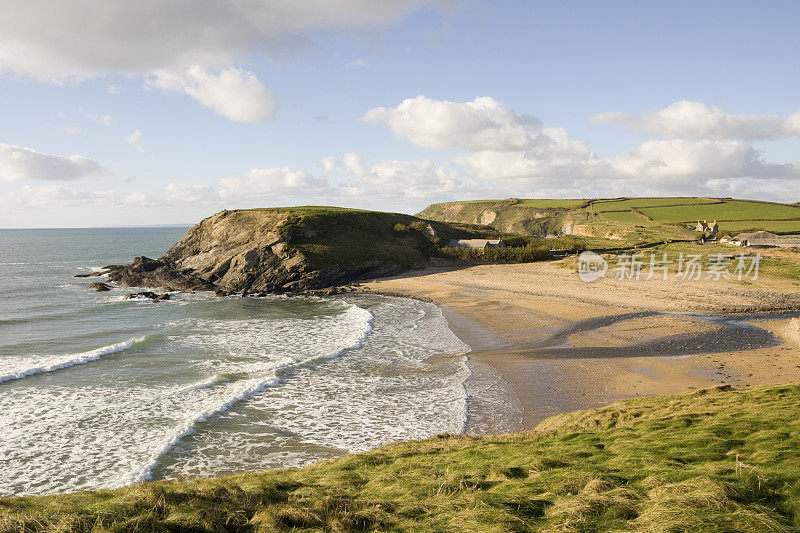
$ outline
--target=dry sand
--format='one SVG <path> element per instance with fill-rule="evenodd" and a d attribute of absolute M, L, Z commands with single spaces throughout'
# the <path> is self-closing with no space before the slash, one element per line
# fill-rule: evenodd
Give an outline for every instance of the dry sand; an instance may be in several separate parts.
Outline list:
<path fill-rule="evenodd" d="M 532 342 L 551 336 L 558 329 L 579 320 L 642 311 L 722 313 L 800 309 L 800 282 L 763 278 L 753 282 L 660 280 L 623 281 L 606 278 L 592 283 L 581 282 L 574 270 L 559 263 L 484 265 L 458 269 L 439 267 L 366 283 L 364 289 L 430 300 L 441 307 L 453 331 L 474 350 L 469 356 L 475 365 L 486 364 L 501 374 L 522 407 L 522 420 L 511 429 L 531 428 L 551 414 L 603 405 L 620 398 L 673 393 L 725 383 L 740 387 L 800 381 L 800 324 L 788 318 L 765 320 L 749 318 L 749 323 L 772 332 L 783 342 L 777 346 L 746 351 L 707 354 L 680 358 L 649 357 L 537 358 L 529 348 Z M 635 343 L 683 333 L 707 333 L 718 326 L 691 316 L 672 314 L 640 317 L 568 336 L 569 346 L 598 347 L 623 347 Z"/>

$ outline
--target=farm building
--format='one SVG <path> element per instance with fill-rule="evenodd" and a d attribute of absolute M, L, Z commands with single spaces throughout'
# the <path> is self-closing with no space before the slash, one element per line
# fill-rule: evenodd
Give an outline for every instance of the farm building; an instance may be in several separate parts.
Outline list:
<path fill-rule="evenodd" d="M 696 231 L 705 233 L 716 234 L 718 230 L 718 224 L 716 220 L 709 224 L 705 221 L 698 221 L 698 222 L 695 228 Z"/>
<path fill-rule="evenodd" d="M 725 236 L 721 238 L 719 242 L 722 244 L 724 244 L 736 246 L 740 246 L 741 245 L 741 241 L 740 241 L 735 237 Z"/>
<path fill-rule="evenodd" d="M 782 236 L 766 231 L 759 231 L 757 232 L 737 234 L 732 240 L 733 243 L 738 241 L 739 245 L 751 247 L 800 247 L 800 238 Z"/>
<path fill-rule="evenodd" d="M 487 248 L 498 248 L 505 247 L 505 243 L 499 239 L 462 239 L 454 240 L 456 239 L 449 241 L 449 247 L 474 248 L 484 249 Z"/>

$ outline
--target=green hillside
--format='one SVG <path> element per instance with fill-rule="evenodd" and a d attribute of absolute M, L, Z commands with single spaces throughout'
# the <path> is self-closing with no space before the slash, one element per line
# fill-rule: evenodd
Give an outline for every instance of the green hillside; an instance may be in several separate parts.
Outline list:
<path fill-rule="evenodd" d="M 697 234 L 690 229 L 699 220 L 718 220 L 721 232 L 736 233 L 746 231 L 765 230 L 780 233 L 800 233 L 800 205 L 725 198 L 683 197 L 659 197 L 654 198 L 579 199 L 571 200 L 543 200 L 515 199 L 442 203 L 429 206 L 417 216 L 447 222 L 458 222 L 487 225 L 506 233 L 519 233 L 537 236 L 581 235 L 635 242 L 646 242 L 650 239 L 670 239 L 679 240 L 696 238 Z"/>
<path fill-rule="evenodd" d="M 536 430 L 517 434 L 479 437 L 447 436 L 390 445 L 368 452 L 328 461 L 298 470 L 279 470 L 194 481 L 162 481 L 113 490 L 44 497 L 0 500 L 0 532 L 70 531 L 75 532 L 134 531 L 254 532 L 259 531 L 655 531 L 797 531 L 800 527 L 800 411 L 800 385 L 740 390 L 720 388 L 673 396 L 627 400 L 599 409 L 560 415 L 542 422 Z"/>

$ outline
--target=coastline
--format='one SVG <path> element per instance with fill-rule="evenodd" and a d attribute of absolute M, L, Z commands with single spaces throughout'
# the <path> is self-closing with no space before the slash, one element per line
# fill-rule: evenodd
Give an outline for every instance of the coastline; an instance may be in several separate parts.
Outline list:
<path fill-rule="evenodd" d="M 680 393 L 727 383 L 738 388 L 800 381 L 800 351 L 787 329 L 792 314 L 779 318 L 746 316 L 742 327 L 776 339 L 776 345 L 738 351 L 727 346 L 717 351 L 676 357 L 638 356 L 630 349 L 631 344 L 667 338 L 705 339 L 713 344 L 715 338 L 722 338 L 717 324 L 698 313 L 754 313 L 800 307 L 800 283 L 763 278 L 749 285 L 721 282 L 661 280 L 635 282 L 606 279 L 590 284 L 580 282 L 573 271 L 556 262 L 473 266 L 460 269 L 433 267 L 403 275 L 366 282 L 362 290 L 416 298 L 439 305 L 452 331 L 472 349 L 468 363 L 473 373 L 497 373 L 505 387 L 506 402 L 486 402 L 471 393 L 469 410 L 499 409 L 510 431 L 533 428 L 546 417 L 561 413 L 603 406 L 619 399 Z M 563 346 L 585 356 L 540 357 L 535 347 L 559 329 L 578 321 L 634 313 L 643 315 L 571 333 Z M 469 425 L 466 432 L 488 432 Z M 615 356 L 594 356 L 592 349 Z"/>

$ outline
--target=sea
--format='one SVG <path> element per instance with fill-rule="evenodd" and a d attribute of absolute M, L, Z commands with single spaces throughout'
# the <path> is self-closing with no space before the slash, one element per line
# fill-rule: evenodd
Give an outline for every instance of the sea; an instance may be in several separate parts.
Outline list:
<path fill-rule="evenodd" d="M 498 389 L 490 374 L 474 375 L 467 360 L 470 348 L 455 336 L 438 306 L 417 300 L 369 294 L 351 294 L 325 298 L 274 296 L 263 298 L 172 293 L 169 301 L 124 298 L 133 289 L 114 286 L 110 292 L 91 291 L 89 284 L 105 277 L 77 278 L 73 276 L 99 271 L 106 265 L 128 263 L 137 255 L 160 257 L 188 228 L 148 228 L 0 230 L 0 496 L 48 494 L 117 487 L 146 480 L 203 477 L 280 467 L 296 467 L 397 441 L 424 438 L 443 433 L 462 434 L 470 423 L 477 428 L 502 430 L 470 417 L 470 397 Z M 479 409 L 488 414 L 503 408 L 500 396 Z"/>

